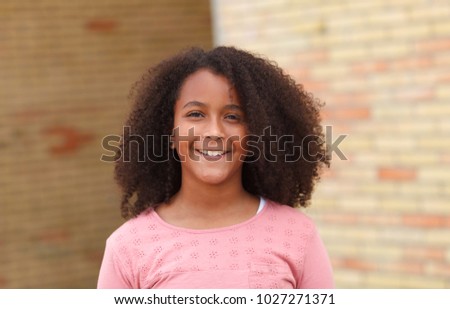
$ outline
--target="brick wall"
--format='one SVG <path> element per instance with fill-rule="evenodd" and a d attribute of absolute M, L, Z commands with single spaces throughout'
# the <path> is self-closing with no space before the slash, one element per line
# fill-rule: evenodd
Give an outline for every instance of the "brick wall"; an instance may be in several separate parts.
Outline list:
<path fill-rule="evenodd" d="M 334 156 L 331 169 L 325 173 L 314 194 L 313 206 L 306 211 L 315 218 L 332 259 L 337 287 L 344 288 L 450 288 L 450 103 L 450 1 L 401 0 L 353 1 L 228 1 L 214 0 L 213 7 L 215 44 L 234 45 L 263 54 L 274 60 L 327 105 L 323 108 L 324 126 L 331 126 L 333 142 L 341 135 L 348 135 L 338 146 L 348 160 Z"/>
<path fill-rule="evenodd" d="M 208 1 L 118 0 L 91 1 L 87 0 L 65 1 L 52 0 L 34 1 L 1 0 L 0 8 L 0 288 L 95 288 L 106 237 L 121 223 L 117 188 L 113 181 L 113 165 L 99 161 L 102 153 L 101 140 L 106 134 L 119 134 L 128 109 L 127 96 L 131 86 L 150 65 L 172 53 L 190 45 L 199 45 L 208 49 L 212 44 L 210 9 Z"/>

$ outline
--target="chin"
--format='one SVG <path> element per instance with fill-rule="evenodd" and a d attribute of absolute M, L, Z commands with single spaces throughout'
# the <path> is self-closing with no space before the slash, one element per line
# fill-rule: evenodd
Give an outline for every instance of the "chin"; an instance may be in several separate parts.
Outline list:
<path fill-rule="evenodd" d="M 219 185 L 225 182 L 229 179 L 226 175 L 201 175 L 203 176 L 199 177 L 202 182 L 206 184 L 215 185 Z"/>

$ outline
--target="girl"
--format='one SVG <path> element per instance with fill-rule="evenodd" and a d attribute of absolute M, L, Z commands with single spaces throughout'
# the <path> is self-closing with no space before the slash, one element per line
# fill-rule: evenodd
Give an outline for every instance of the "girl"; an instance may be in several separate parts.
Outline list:
<path fill-rule="evenodd" d="M 135 89 L 135 105 L 129 117 L 116 162 L 115 176 L 124 193 L 121 208 L 123 217 L 129 219 L 108 238 L 98 281 L 98 288 L 333 288 L 332 271 L 327 253 L 312 220 L 294 207 L 306 207 L 322 166 L 330 164 L 326 155 L 317 102 L 273 63 L 259 56 L 231 47 L 218 47 L 209 51 L 193 48 L 164 61 L 149 71 Z"/>

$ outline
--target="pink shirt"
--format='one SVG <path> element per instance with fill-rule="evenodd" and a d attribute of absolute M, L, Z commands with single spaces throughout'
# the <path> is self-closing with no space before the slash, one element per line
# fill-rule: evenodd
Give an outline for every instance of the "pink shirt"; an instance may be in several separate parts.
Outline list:
<path fill-rule="evenodd" d="M 333 288 L 332 268 L 326 251 L 312 220 L 296 209 L 267 200 L 265 206 L 257 215 L 242 223 L 228 227 L 203 230 L 195 230 L 177 227 L 164 222 L 153 209 L 146 210 L 137 217 L 126 222 L 108 238 L 98 280 L 97 288 L 187 288 L 192 289 L 237 288 L 280 288 L 284 289 L 295 288 Z"/>

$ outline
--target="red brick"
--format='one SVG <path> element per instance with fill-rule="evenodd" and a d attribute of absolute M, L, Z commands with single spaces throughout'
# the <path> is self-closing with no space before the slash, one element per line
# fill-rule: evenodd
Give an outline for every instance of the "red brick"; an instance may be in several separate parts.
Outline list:
<path fill-rule="evenodd" d="M 424 271 L 424 267 L 423 263 L 416 262 L 400 261 L 402 262 L 397 262 L 385 264 L 380 264 L 382 270 L 387 270 L 391 272 L 399 272 L 411 274 L 422 274 Z"/>
<path fill-rule="evenodd" d="M 117 27 L 118 25 L 117 21 L 108 19 L 94 19 L 96 20 L 91 20 L 86 23 L 86 28 L 91 31 L 98 32 L 110 32 L 114 31 Z"/>
<path fill-rule="evenodd" d="M 321 173 L 321 177 L 324 179 L 331 179 L 336 178 L 336 172 L 329 168 L 324 168 Z"/>
<path fill-rule="evenodd" d="M 70 240 L 71 236 L 68 230 L 64 229 L 49 229 L 37 234 L 37 240 L 44 243 L 63 243 Z"/>
<path fill-rule="evenodd" d="M 402 258 L 409 260 L 417 259 L 418 260 L 432 260 L 443 261 L 445 258 L 445 254 L 446 256 L 445 250 L 442 248 L 426 248 L 419 247 L 415 248 L 405 248 L 403 253 L 404 257 Z"/>
<path fill-rule="evenodd" d="M 39 108 L 28 108 L 28 109 L 16 112 L 13 115 L 17 120 L 22 121 L 26 121 L 26 122 L 41 118 L 47 114 L 48 114 L 48 111 L 44 109 Z"/>
<path fill-rule="evenodd" d="M 370 109 L 367 107 L 344 107 L 342 108 L 330 109 L 322 111 L 322 118 L 326 120 L 326 119 L 341 120 L 365 120 L 370 118 Z"/>
<path fill-rule="evenodd" d="M 419 43 L 418 43 L 417 47 L 418 51 L 423 52 L 432 53 L 438 51 L 448 51 L 450 48 L 450 39 L 448 38 L 441 38 L 443 39 L 438 39 L 426 40 Z"/>
<path fill-rule="evenodd" d="M 450 163 L 450 154 L 444 153 L 445 154 L 441 154 L 439 157 L 440 161 L 443 163 Z"/>
<path fill-rule="evenodd" d="M 372 73 L 376 72 L 377 73 L 382 72 L 387 70 L 388 64 L 384 61 L 370 61 L 366 62 L 358 63 L 352 66 L 351 71 L 356 74 L 363 74 L 363 75 Z"/>
<path fill-rule="evenodd" d="M 97 106 L 79 107 L 81 106 L 71 106 L 56 110 L 54 109 L 37 108 L 31 107 L 11 113 L 11 116 L 19 121 L 28 122 L 33 121 L 40 120 L 45 117 L 50 115 L 54 115 L 56 113 L 63 115 L 71 114 L 93 114 L 91 113 L 102 111 L 102 108 Z"/>
<path fill-rule="evenodd" d="M 43 134 L 47 136 L 55 135 L 61 137 L 61 142 L 54 146 L 50 147 L 49 152 L 54 155 L 61 155 L 65 154 L 74 153 L 84 145 L 93 139 L 93 134 L 85 133 L 80 132 L 79 130 L 72 127 L 54 126 L 43 130 Z"/>
<path fill-rule="evenodd" d="M 5 277 L 0 276 L 0 288 L 7 288 L 8 284 L 8 282 Z"/>
<path fill-rule="evenodd" d="M 446 278 L 450 278 L 450 265 L 447 263 L 440 263 L 438 264 L 434 264 L 428 269 L 427 274 L 430 274 L 436 276 L 441 276 Z"/>
<path fill-rule="evenodd" d="M 402 218 L 402 222 L 404 225 L 416 227 L 427 228 L 446 227 L 450 227 L 450 217 L 448 216 L 430 215 L 421 214 L 417 214 L 419 215 L 404 215 Z"/>
<path fill-rule="evenodd" d="M 325 222 L 341 224 L 357 223 L 361 224 L 382 225 L 397 225 L 401 223 L 398 216 L 386 215 L 376 215 L 354 214 L 347 213 L 339 214 L 335 213 L 333 214 L 325 214 L 321 216 L 321 220 Z"/>
<path fill-rule="evenodd" d="M 347 134 L 352 131 L 351 125 L 349 125 L 345 123 L 340 122 L 338 123 L 331 122 L 330 126 L 331 125 L 332 126 L 333 134 Z M 346 154 L 347 158 L 351 161 L 353 156 L 351 155 L 353 154 Z"/>
<path fill-rule="evenodd" d="M 310 74 L 310 70 L 304 67 L 300 67 L 302 68 L 298 68 L 287 71 L 287 73 L 293 77 L 297 82 L 297 83 L 302 84 L 303 81 L 311 78 Z"/>
<path fill-rule="evenodd" d="M 360 260 L 353 258 L 344 258 L 342 262 L 342 267 L 347 268 L 358 270 L 371 271 L 376 269 L 377 267 L 375 264 L 367 261 Z"/>
<path fill-rule="evenodd" d="M 368 119 L 370 116 L 370 112 L 369 108 L 361 107 L 357 107 L 355 108 L 346 108 L 337 110 L 336 114 L 336 118 L 347 119 L 357 119 L 355 120 Z"/>
<path fill-rule="evenodd" d="M 328 83 L 319 81 L 309 80 L 305 80 L 301 82 L 303 84 L 304 88 L 307 92 L 315 93 L 319 92 L 324 91 L 328 88 Z"/>
<path fill-rule="evenodd" d="M 423 69 L 430 68 L 433 64 L 432 58 L 425 56 L 421 57 L 412 57 L 399 59 L 394 61 L 390 62 L 389 67 L 390 69 L 401 70 L 406 70 Z"/>
<path fill-rule="evenodd" d="M 442 72 L 438 74 L 438 81 L 441 82 L 446 82 L 444 83 L 450 82 L 450 72 Z"/>
<path fill-rule="evenodd" d="M 396 99 L 405 100 L 409 102 L 413 102 L 420 101 L 429 100 L 433 99 L 434 95 L 434 91 L 430 88 L 421 88 L 415 87 L 417 88 L 413 88 L 399 91 L 395 94 Z"/>
<path fill-rule="evenodd" d="M 343 260 L 339 258 L 331 256 L 330 258 L 332 266 L 335 269 L 342 269 L 343 267 Z"/>
<path fill-rule="evenodd" d="M 334 259 L 333 267 L 344 268 L 363 271 L 384 271 L 404 273 L 417 274 L 422 274 L 424 271 L 424 267 L 423 263 L 419 262 L 410 262 L 406 261 L 394 262 L 386 262 L 380 263 L 373 261 L 366 261 L 361 259 L 351 258 L 344 258 L 340 259 Z"/>
<path fill-rule="evenodd" d="M 104 252 L 102 251 L 104 250 L 98 250 L 94 251 L 90 251 L 83 256 L 87 259 L 85 260 L 91 261 L 91 262 L 100 264 L 102 260 Z"/>
<path fill-rule="evenodd" d="M 413 169 L 402 168 L 398 168 L 392 167 L 394 168 L 380 168 L 378 171 L 378 178 L 381 180 L 387 181 L 391 180 L 396 181 L 411 181 L 416 179 L 416 171 Z"/>

